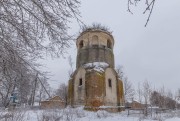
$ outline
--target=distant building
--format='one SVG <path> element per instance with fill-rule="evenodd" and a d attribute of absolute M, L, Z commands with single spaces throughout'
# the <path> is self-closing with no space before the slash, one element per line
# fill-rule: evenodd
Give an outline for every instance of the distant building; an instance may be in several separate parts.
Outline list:
<path fill-rule="evenodd" d="M 54 96 L 54 97 L 47 100 L 43 101 L 40 102 L 40 107 L 43 108 L 49 108 L 47 109 L 52 108 L 64 108 L 65 106 L 65 102 L 58 96 Z"/>
<path fill-rule="evenodd" d="M 106 106 L 108 110 L 121 111 L 124 106 L 124 102 L 123 85 L 122 81 L 119 79 L 117 73 L 114 68 L 114 55 L 113 51 L 114 43 L 114 39 L 110 32 L 100 29 L 87 29 L 79 35 L 76 42 L 77 50 L 77 56 L 76 69 L 73 75 L 72 74 L 72 79 L 69 80 L 68 95 L 68 104 L 75 107 L 80 105 L 83 106 L 87 109 L 93 110 L 97 110 L 103 107 L 103 110 Z"/>
<path fill-rule="evenodd" d="M 144 109 L 145 108 L 145 104 L 143 104 L 137 101 L 133 101 L 131 102 L 127 102 L 126 105 L 127 108 L 136 109 Z"/>

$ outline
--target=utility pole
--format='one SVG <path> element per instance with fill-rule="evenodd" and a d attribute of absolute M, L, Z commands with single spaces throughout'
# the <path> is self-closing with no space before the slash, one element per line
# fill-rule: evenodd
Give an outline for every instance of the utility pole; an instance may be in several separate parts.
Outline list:
<path fill-rule="evenodd" d="M 50 94 L 49 93 L 46 89 L 45 87 L 39 78 L 40 77 L 37 77 L 39 82 L 40 82 L 46 93 L 48 94 L 49 98 L 51 98 Z"/>

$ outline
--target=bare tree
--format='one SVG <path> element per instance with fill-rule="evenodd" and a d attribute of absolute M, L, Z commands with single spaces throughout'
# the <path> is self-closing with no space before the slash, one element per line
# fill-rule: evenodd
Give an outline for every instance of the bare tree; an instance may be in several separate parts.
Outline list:
<path fill-rule="evenodd" d="M 176 93 L 175 99 L 176 101 L 176 109 L 179 109 L 180 107 L 180 88 L 179 88 Z"/>
<path fill-rule="evenodd" d="M 131 82 L 129 81 L 127 75 L 126 77 L 123 71 L 123 67 L 122 66 L 118 66 L 116 69 L 117 75 L 118 73 L 118 78 L 123 81 L 124 91 L 125 102 L 126 102 L 133 99 L 135 94 L 135 91 Z"/>
<path fill-rule="evenodd" d="M 116 71 L 118 75 L 118 78 L 122 80 L 123 80 L 124 77 L 123 66 L 119 66 L 121 65 L 117 66 Z"/>
<path fill-rule="evenodd" d="M 41 78 L 40 79 L 41 82 L 37 81 L 39 82 L 39 89 L 37 91 L 38 94 L 36 95 L 40 98 L 38 99 L 40 103 L 42 100 L 47 100 L 45 99 L 52 97 L 50 96 L 54 94 L 51 93 L 52 90 L 49 85 L 47 81 L 47 79 Z"/>
<path fill-rule="evenodd" d="M 175 109 L 176 107 L 176 102 L 174 98 L 172 97 L 174 97 L 172 91 L 170 90 L 169 89 L 165 97 L 166 103 L 166 107 L 169 109 Z"/>
<path fill-rule="evenodd" d="M 148 115 L 148 110 L 147 112 L 148 106 L 149 103 L 150 105 L 150 99 L 151 91 L 151 87 L 148 81 L 147 80 L 143 82 L 143 92 L 142 93 L 144 98 L 145 108 L 145 115 Z"/>
<path fill-rule="evenodd" d="M 127 102 L 129 100 L 133 100 L 135 93 L 135 91 L 133 87 L 131 82 L 127 80 L 129 79 L 126 77 L 125 77 L 123 81 L 124 83 L 124 92 L 125 102 Z"/>
<path fill-rule="evenodd" d="M 2 58 L 0 58 L 0 81 L 1 79 L 0 88 L 0 98 L 2 99 L 0 103 L 5 107 L 9 106 L 11 99 L 10 101 L 10 97 L 12 97 L 14 93 L 17 93 L 18 103 L 23 104 L 28 102 L 30 96 L 32 91 L 31 91 L 33 87 L 33 83 L 36 76 L 36 72 L 40 74 L 40 76 L 44 76 L 41 72 L 37 71 L 35 67 L 32 62 L 29 62 L 29 60 L 23 61 L 18 56 L 18 54 L 17 54 L 12 51 L 11 53 L 2 53 L 4 54 Z M 2 49 L 1 47 L 0 49 Z"/>
<path fill-rule="evenodd" d="M 161 107 L 162 108 L 166 108 L 166 100 L 159 98 L 160 103 Z M 163 86 L 164 87 L 160 88 L 159 92 L 164 98 L 166 94 L 165 90 L 165 87 Z"/>
<path fill-rule="evenodd" d="M 138 83 L 138 87 L 137 92 L 139 102 L 142 103 L 142 89 L 140 83 Z"/>
<path fill-rule="evenodd" d="M 3 106 L 7 107 L 8 106 L 10 101 L 10 97 L 15 90 L 15 89 L 19 89 L 21 86 L 19 85 L 23 84 L 22 81 L 24 77 L 21 75 L 27 76 L 29 69 L 27 68 L 25 68 L 25 64 L 21 61 L 19 59 L 13 51 L 11 52 L 4 53 L 0 54 L 2 55 L 0 59 L 0 79 L 2 80 L 1 83 L 0 97 L 2 98 L 2 102 Z M 4 48 L 0 48 L 1 51 Z M 28 85 L 28 82 L 27 83 Z"/>
<path fill-rule="evenodd" d="M 152 14 L 153 10 L 156 0 L 145 0 L 145 5 L 146 5 L 145 9 L 143 13 L 144 14 L 146 14 L 147 12 L 148 16 L 145 26 L 146 27 L 149 21 Z M 127 3 L 128 7 L 127 11 L 131 13 L 132 14 L 134 13 L 131 11 L 131 7 L 132 5 L 137 6 L 139 2 L 143 2 L 142 1 L 144 2 L 143 0 L 128 0 L 128 5 Z"/>
<path fill-rule="evenodd" d="M 60 96 L 62 100 L 63 99 L 64 100 L 66 105 L 67 105 L 67 89 L 68 89 L 66 84 L 65 83 L 61 83 L 63 84 L 60 84 L 58 89 L 56 91 L 56 95 Z"/>
<path fill-rule="evenodd" d="M 180 99 L 180 88 L 178 88 L 176 92 L 175 96 L 179 101 Z"/>
<path fill-rule="evenodd" d="M 6 108 L 9 104 L 11 95 L 14 93 L 15 89 L 18 91 L 19 98 L 22 103 L 27 102 L 29 98 L 36 90 L 36 88 L 33 89 L 33 84 L 36 73 L 41 76 L 47 76 L 36 68 L 40 66 L 36 62 L 37 59 L 41 58 L 45 53 L 54 56 L 59 56 L 63 54 L 65 50 L 65 48 L 69 47 L 69 43 L 73 36 L 69 35 L 68 32 L 69 27 L 68 24 L 72 19 L 76 19 L 79 23 L 79 13 L 78 8 L 80 3 L 76 0 L 63 0 L 59 1 L 55 0 L 48 1 L 36 0 L 1 0 L 0 3 L 0 66 L 0 81 L 1 79 L 0 88 L 0 94 L 1 102 Z"/>
<path fill-rule="evenodd" d="M 177 92 L 177 96 L 180 97 L 180 87 Z"/>
<path fill-rule="evenodd" d="M 37 0 L 10 0 L 12 1 L 4 0 L 0 0 L 0 10 L 1 8 L 0 15 L 0 39 L 5 47 L 5 44 L 9 44 L 14 47 L 15 47 L 20 51 L 25 51 L 32 54 L 32 53 L 40 56 L 41 51 L 45 51 L 49 53 L 54 54 L 57 56 L 61 55 L 64 52 L 65 48 L 69 47 L 69 41 L 73 37 L 67 33 L 69 28 L 68 24 L 71 20 L 73 18 L 79 21 L 79 17 L 80 13 L 79 13 L 78 9 L 80 2 L 77 0 L 60 0 L 62 1 L 54 0 L 47 1 Z"/>
<path fill-rule="evenodd" d="M 150 98 L 150 101 L 151 105 L 156 106 L 158 106 L 160 108 L 167 108 L 165 107 L 166 105 L 165 95 L 164 94 L 166 93 L 163 92 L 162 94 L 162 89 L 158 91 L 152 91 Z"/>
<path fill-rule="evenodd" d="M 176 105 L 176 102 L 173 98 L 172 92 L 170 91 L 168 91 L 166 95 L 162 95 L 161 93 L 156 91 L 152 91 L 150 98 L 151 105 L 160 107 L 160 108 L 175 109 Z"/>
<path fill-rule="evenodd" d="M 68 60 L 70 68 L 68 72 L 70 79 L 72 77 L 73 71 L 73 64 L 74 64 L 72 60 L 72 57 L 70 56 L 69 55 Z"/>

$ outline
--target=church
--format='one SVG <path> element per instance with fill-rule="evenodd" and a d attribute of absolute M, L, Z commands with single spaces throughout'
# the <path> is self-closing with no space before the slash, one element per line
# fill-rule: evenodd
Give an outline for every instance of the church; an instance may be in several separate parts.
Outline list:
<path fill-rule="evenodd" d="M 84 109 L 96 111 L 97 110 L 118 111 L 122 111 L 124 108 L 124 100 L 123 85 L 122 80 L 119 79 L 117 73 L 114 68 L 115 64 L 114 63 L 114 55 L 113 51 L 114 43 L 114 39 L 112 35 L 109 31 L 99 28 L 88 28 L 83 31 L 78 37 L 76 41 L 77 52 L 76 69 L 74 73 L 73 72 L 72 77 L 69 81 L 68 88 L 68 104 L 72 106 L 73 107 L 84 106 Z"/>

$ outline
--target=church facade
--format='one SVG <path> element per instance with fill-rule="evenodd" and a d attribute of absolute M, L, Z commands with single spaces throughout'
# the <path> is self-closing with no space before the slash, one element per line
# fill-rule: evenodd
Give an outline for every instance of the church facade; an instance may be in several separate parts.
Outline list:
<path fill-rule="evenodd" d="M 114 43 L 114 39 L 110 32 L 99 29 L 87 29 L 87 30 L 81 33 L 77 39 L 76 44 L 77 48 L 77 52 L 76 69 L 72 76 L 73 77 L 69 80 L 68 89 L 68 104 L 74 107 L 79 106 L 84 106 L 85 109 L 96 110 L 100 109 L 111 110 L 121 111 L 124 105 L 123 83 L 122 82 L 118 77 L 118 76 L 114 68 L 114 55 L 113 51 Z"/>

